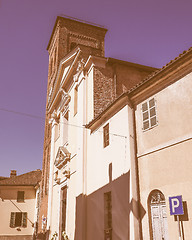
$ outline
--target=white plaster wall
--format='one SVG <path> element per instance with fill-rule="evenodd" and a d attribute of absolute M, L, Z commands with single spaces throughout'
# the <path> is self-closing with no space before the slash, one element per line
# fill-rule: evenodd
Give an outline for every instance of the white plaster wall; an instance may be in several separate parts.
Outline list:
<path fill-rule="evenodd" d="M 76 206 L 76 198 L 82 193 L 83 189 L 83 178 L 82 174 L 83 170 L 83 125 L 84 103 L 85 80 L 82 80 L 83 76 L 83 72 L 79 77 L 78 82 L 75 82 L 68 93 L 71 98 L 69 105 L 68 133 L 68 142 L 66 147 L 71 154 L 71 158 L 70 162 L 68 162 L 66 167 L 59 170 L 54 167 L 54 172 L 58 170 L 58 176 L 61 180 L 58 185 L 54 180 L 53 194 L 52 213 L 51 232 L 51 236 L 55 231 L 59 233 L 59 226 L 60 204 L 60 193 L 61 189 L 65 184 L 67 187 L 67 199 L 66 222 L 66 231 L 70 239 L 74 239 L 75 230 Z M 74 89 L 78 84 L 78 107 L 77 114 L 74 115 Z M 60 137 L 55 141 L 54 146 L 55 151 L 54 156 L 56 156 L 58 149 L 62 144 L 62 139 L 63 133 L 60 133 Z M 69 179 L 66 179 L 63 173 L 66 168 L 66 170 L 70 169 L 71 175 Z M 61 126 L 61 130 L 66 130 L 66 125 L 64 129 Z"/>
<path fill-rule="evenodd" d="M 142 129 L 142 122 L 141 107 L 142 103 L 137 106 L 136 113 L 137 130 L 138 148 L 138 154 L 140 155 L 162 144 L 168 143 L 170 141 L 176 140 L 184 136 L 192 133 L 191 117 L 192 117 L 192 96 L 192 72 L 185 77 L 154 95 L 157 105 L 157 117 L 158 125 L 150 130 L 143 132 Z"/>
<path fill-rule="evenodd" d="M 141 202 L 142 206 L 146 212 L 142 220 L 143 231 L 144 239 L 150 239 L 149 234 L 147 199 L 151 191 L 158 188 L 165 196 L 167 205 L 167 211 L 169 234 L 169 239 L 178 239 L 178 225 L 169 214 L 168 197 L 170 196 L 183 195 L 183 201 L 187 201 L 189 221 L 184 221 L 183 224 L 185 239 L 191 239 L 191 223 L 190 223 L 192 216 L 192 195 L 190 190 L 192 186 L 192 165 L 191 161 L 192 147 L 192 97 L 192 74 L 188 74 L 188 75 L 158 93 L 154 96 L 157 102 L 157 115 L 158 125 L 150 130 L 143 132 L 142 129 L 141 104 L 137 106 L 136 114 L 137 128 L 138 152 L 138 160 L 139 172 L 140 186 Z"/>
<path fill-rule="evenodd" d="M 128 172 L 130 168 L 130 159 L 127 158 L 130 154 L 130 149 L 128 148 L 129 140 L 127 137 L 128 129 L 128 110 L 127 105 L 110 119 L 104 123 L 101 127 L 91 134 L 88 134 L 88 151 L 87 174 L 87 180 L 88 184 L 87 189 L 87 193 L 88 195 L 107 184 L 108 184 L 109 180 L 108 167 L 109 163 L 112 163 L 112 179 L 115 180 L 123 174 Z M 105 149 L 103 146 L 103 127 L 109 122 L 109 130 L 110 134 L 109 138 L 110 144 Z"/>
<path fill-rule="evenodd" d="M 132 129 L 129 125 L 129 121 L 132 121 L 132 110 L 127 106 L 126 106 L 108 120 L 102 124 L 103 125 L 91 134 L 88 134 L 87 149 L 88 153 L 87 164 L 87 209 L 87 224 L 88 222 L 87 233 L 88 239 L 96 239 L 93 234 L 94 228 L 98 233 L 99 239 L 104 238 L 104 193 L 110 191 L 112 192 L 112 217 L 113 239 L 134 239 L 134 230 L 133 215 L 131 209 L 132 192 L 131 167 L 131 158 L 134 157 L 134 148 L 130 148 L 133 146 L 133 134 Z M 103 127 L 109 122 L 109 146 L 103 148 Z M 110 181 L 109 166 L 112 163 L 112 181 Z M 123 221 L 123 225 L 119 224 L 119 221 Z"/>

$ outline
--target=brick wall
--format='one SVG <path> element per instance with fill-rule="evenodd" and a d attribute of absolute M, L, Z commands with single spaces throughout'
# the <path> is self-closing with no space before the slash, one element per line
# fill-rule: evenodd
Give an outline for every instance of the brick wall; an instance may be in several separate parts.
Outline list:
<path fill-rule="evenodd" d="M 94 94 L 94 117 L 95 117 L 99 114 L 113 101 L 114 101 L 116 93 L 115 92 L 115 81 L 113 71 L 114 70 L 110 67 L 103 68 L 95 67 L 94 70 L 94 90 L 93 88 Z"/>
<path fill-rule="evenodd" d="M 94 118 L 99 114 L 111 103 L 119 96 L 133 87 L 140 82 L 147 76 L 156 69 L 136 64 L 122 61 L 114 59 L 109 59 L 104 68 L 98 67 L 94 67 Z"/>
<path fill-rule="evenodd" d="M 122 64 L 118 64 L 115 68 L 116 68 L 116 73 L 117 79 L 116 83 L 117 88 L 116 90 L 117 96 L 121 95 L 123 92 L 127 92 L 129 90 L 133 87 L 140 82 L 152 72 L 154 70 L 149 70 L 143 67 L 144 68 L 137 67 L 137 65 L 134 66 Z"/>

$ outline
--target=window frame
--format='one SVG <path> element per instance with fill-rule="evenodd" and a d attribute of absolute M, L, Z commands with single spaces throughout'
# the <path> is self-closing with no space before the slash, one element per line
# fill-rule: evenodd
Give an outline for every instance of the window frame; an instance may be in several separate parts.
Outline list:
<path fill-rule="evenodd" d="M 54 140 L 55 142 L 59 139 L 60 135 L 60 122 L 57 122 L 55 125 L 55 139 Z"/>
<path fill-rule="evenodd" d="M 22 203 L 20 202 L 24 202 L 25 198 L 25 191 L 17 191 L 17 202 Z M 22 192 L 22 196 L 21 198 L 21 194 Z M 19 195 L 20 195 L 20 196 L 19 197 Z"/>
<path fill-rule="evenodd" d="M 108 145 L 109 147 L 109 142 L 110 144 L 109 140 L 110 142 L 109 135 L 109 123 L 107 123 L 103 128 L 103 146 L 105 149 Z"/>
<path fill-rule="evenodd" d="M 110 190 L 109 192 L 105 192 L 104 195 L 104 239 L 107 240 L 112 240 L 112 193 Z"/>
<path fill-rule="evenodd" d="M 74 88 L 74 116 L 77 114 L 78 110 L 78 86 L 79 88 L 78 83 Z"/>
<path fill-rule="evenodd" d="M 155 98 L 156 97 L 152 97 L 142 103 L 141 106 L 142 123 L 142 128 L 143 132 L 147 131 L 157 126 L 158 125 L 157 114 L 157 102 Z M 146 123 L 148 121 L 149 124 L 147 128 L 144 127 L 144 123 Z M 151 110 L 152 110 L 155 109 L 155 114 L 151 116 Z M 152 119 L 154 119 L 155 117 L 156 121 L 154 125 L 152 125 Z M 143 109 L 143 105 L 146 104 L 147 104 L 147 109 L 145 110 Z M 154 100 L 152 101 L 154 101 L 154 105 L 150 106 L 150 101 Z M 147 117 L 145 118 L 144 119 L 144 114 L 147 113 Z"/>
<path fill-rule="evenodd" d="M 13 228 L 19 228 L 17 227 L 27 228 L 27 212 L 11 212 L 10 221 L 10 227 Z M 17 223 L 20 222 L 19 224 Z"/>

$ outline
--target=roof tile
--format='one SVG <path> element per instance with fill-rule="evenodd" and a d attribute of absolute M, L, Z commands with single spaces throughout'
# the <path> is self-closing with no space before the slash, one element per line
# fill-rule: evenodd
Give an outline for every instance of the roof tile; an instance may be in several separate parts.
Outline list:
<path fill-rule="evenodd" d="M 20 186 L 18 185 L 27 186 L 35 186 L 41 179 L 41 171 L 42 170 L 38 169 L 34 171 L 33 171 L 20 175 L 8 178 L 5 179 L 0 181 L 0 186 Z"/>

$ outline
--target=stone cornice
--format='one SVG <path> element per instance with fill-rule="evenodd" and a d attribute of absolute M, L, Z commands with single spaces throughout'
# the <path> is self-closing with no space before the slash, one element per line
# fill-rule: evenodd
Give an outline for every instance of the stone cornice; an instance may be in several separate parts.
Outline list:
<path fill-rule="evenodd" d="M 65 23 L 66 21 L 69 22 L 78 24 L 82 26 L 87 26 L 91 27 L 97 31 L 99 31 L 101 35 L 102 32 L 105 35 L 107 31 L 107 29 L 102 26 L 96 25 L 98 24 L 90 23 L 77 19 L 75 19 L 65 16 L 66 17 L 58 16 L 57 16 L 54 26 L 47 48 L 47 50 L 49 50 L 52 40 L 56 31 L 55 31 L 57 27 L 61 26 L 61 25 L 66 27 L 67 28 L 66 24 Z"/>
<path fill-rule="evenodd" d="M 97 43 L 97 40 L 93 38 L 86 36 L 74 33 L 71 33 L 70 31 L 69 35 L 72 36 L 84 39 Z"/>

